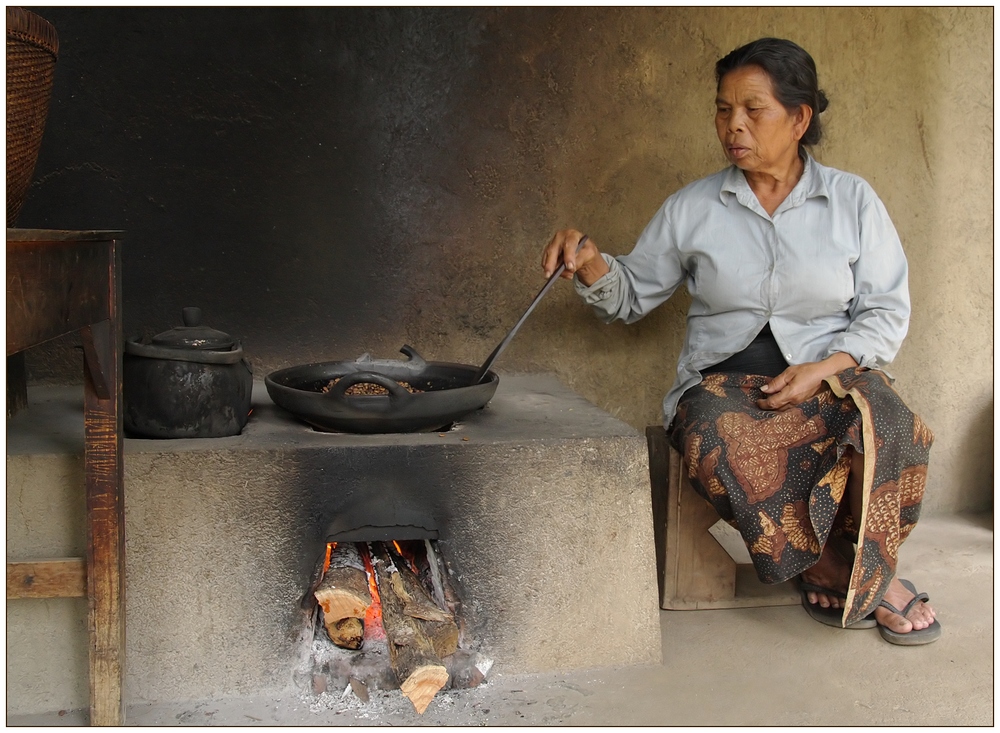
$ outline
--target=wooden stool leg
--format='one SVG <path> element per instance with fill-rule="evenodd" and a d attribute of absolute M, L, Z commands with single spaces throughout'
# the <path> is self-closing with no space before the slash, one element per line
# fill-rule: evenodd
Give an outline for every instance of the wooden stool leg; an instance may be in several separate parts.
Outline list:
<path fill-rule="evenodd" d="M 709 530 L 720 520 L 714 508 L 691 487 L 682 458 L 668 443 L 664 429 L 660 425 L 647 428 L 657 566 L 660 585 L 661 609 L 684 610 L 798 604 L 800 600 L 797 590 L 789 583 L 767 586 L 758 580 L 752 565 L 735 561 Z"/>
<path fill-rule="evenodd" d="M 80 563 L 69 560 L 42 561 L 29 567 L 8 567 L 8 597 L 26 597 L 23 586 L 33 584 L 36 577 L 46 581 L 47 587 L 35 590 L 34 597 L 71 597 L 85 590 L 88 600 L 91 725 L 121 725 L 124 719 L 123 689 L 125 646 L 125 561 L 121 366 L 122 341 L 119 232 L 7 229 L 7 356 L 11 356 L 56 337 L 80 331 L 84 349 L 84 463 L 86 502 L 87 553 L 85 583 L 79 576 Z"/>
<path fill-rule="evenodd" d="M 732 602 L 736 594 L 736 562 L 708 530 L 720 520 L 718 514 L 710 504 L 692 489 L 685 472 L 685 467 L 677 452 L 671 449 L 668 492 L 667 567 L 671 583 L 665 582 L 665 595 L 660 606 L 667 608 L 699 608 L 709 604 Z"/>

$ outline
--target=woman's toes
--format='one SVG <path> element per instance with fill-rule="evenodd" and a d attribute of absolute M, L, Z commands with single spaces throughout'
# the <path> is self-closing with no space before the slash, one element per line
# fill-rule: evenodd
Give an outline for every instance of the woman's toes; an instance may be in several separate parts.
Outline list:
<path fill-rule="evenodd" d="M 829 599 L 826 595 L 814 592 L 807 592 L 807 598 L 809 602 L 814 605 L 818 605 L 824 608 L 830 607 Z"/>
<path fill-rule="evenodd" d="M 841 606 L 841 599 L 834 595 L 822 593 L 823 594 L 819 594 L 820 603 L 826 608 L 839 609 Z"/>
<path fill-rule="evenodd" d="M 919 630 L 930 626 L 935 620 L 935 611 L 925 603 L 920 603 L 911 610 L 910 620 L 914 628 Z"/>
<path fill-rule="evenodd" d="M 883 608 L 879 608 L 875 610 L 878 623 L 897 633 L 907 633 L 917 627 L 911 621 L 904 617 Z"/>

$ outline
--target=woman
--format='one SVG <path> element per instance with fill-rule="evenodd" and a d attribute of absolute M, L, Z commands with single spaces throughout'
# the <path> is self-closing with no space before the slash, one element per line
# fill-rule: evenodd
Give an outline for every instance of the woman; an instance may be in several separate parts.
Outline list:
<path fill-rule="evenodd" d="M 902 402 L 881 369 L 894 358 L 905 335 L 910 314 L 906 262 L 897 234 L 883 205 L 865 180 L 821 165 L 806 150 L 821 140 L 820 114 L 827 106 L 811 56 L 791 41 L 764 38 L 737 49 L 717 63 L 716 131 L 731 167 L 679 190 L 662 205 L 629 255 L 616 258 L 601 254 L 594 241 L 573 228 L 557 232 L 542 254 L 546 277 L 563 262 L 579 293 L 603 321 L 634 322 L 668 299 L 685 282 L 692 299 L 676 381 L 664 400 L 664 422 L 672 445 L 683 455 L 692 484 L 743 536 L 760 579 L 772 583 L 798 577 L 806 610 L 822 623 L 850 628 L 878 628 L 888 642 L 913 646 L 937 640 L 941 629 L 926 596 L 895 575 L 898 547 L 917 521 L 933 434 Z"/>

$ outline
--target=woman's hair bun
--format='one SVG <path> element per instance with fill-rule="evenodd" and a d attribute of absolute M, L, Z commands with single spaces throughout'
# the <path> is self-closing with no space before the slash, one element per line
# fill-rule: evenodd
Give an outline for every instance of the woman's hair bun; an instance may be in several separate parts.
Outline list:
<path fill-rule="evenodd" d="M 817 113 L 822 113 L 828 108 L 829 102 L 827 97 L 823 90 L 817 90 Z"/>

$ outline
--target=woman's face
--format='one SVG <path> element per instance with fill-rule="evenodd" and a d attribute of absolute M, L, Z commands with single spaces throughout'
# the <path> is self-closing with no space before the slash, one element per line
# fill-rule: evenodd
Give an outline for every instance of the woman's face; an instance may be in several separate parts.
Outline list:
<path fill-rule="evenodd" d="M 790 113 L 774 95 L 772 82 L 768 74 L 759 66 L 745 66 L 727 73 L 721 80 L 716 101 L 717 112 L 715 117 L 717 133 L 728 160 L 746 172 L 779 173 L 786 167 L 793 164 L 798 154 L 798 142 L 807 130 L 813 112 L 807 104 Z"/>

